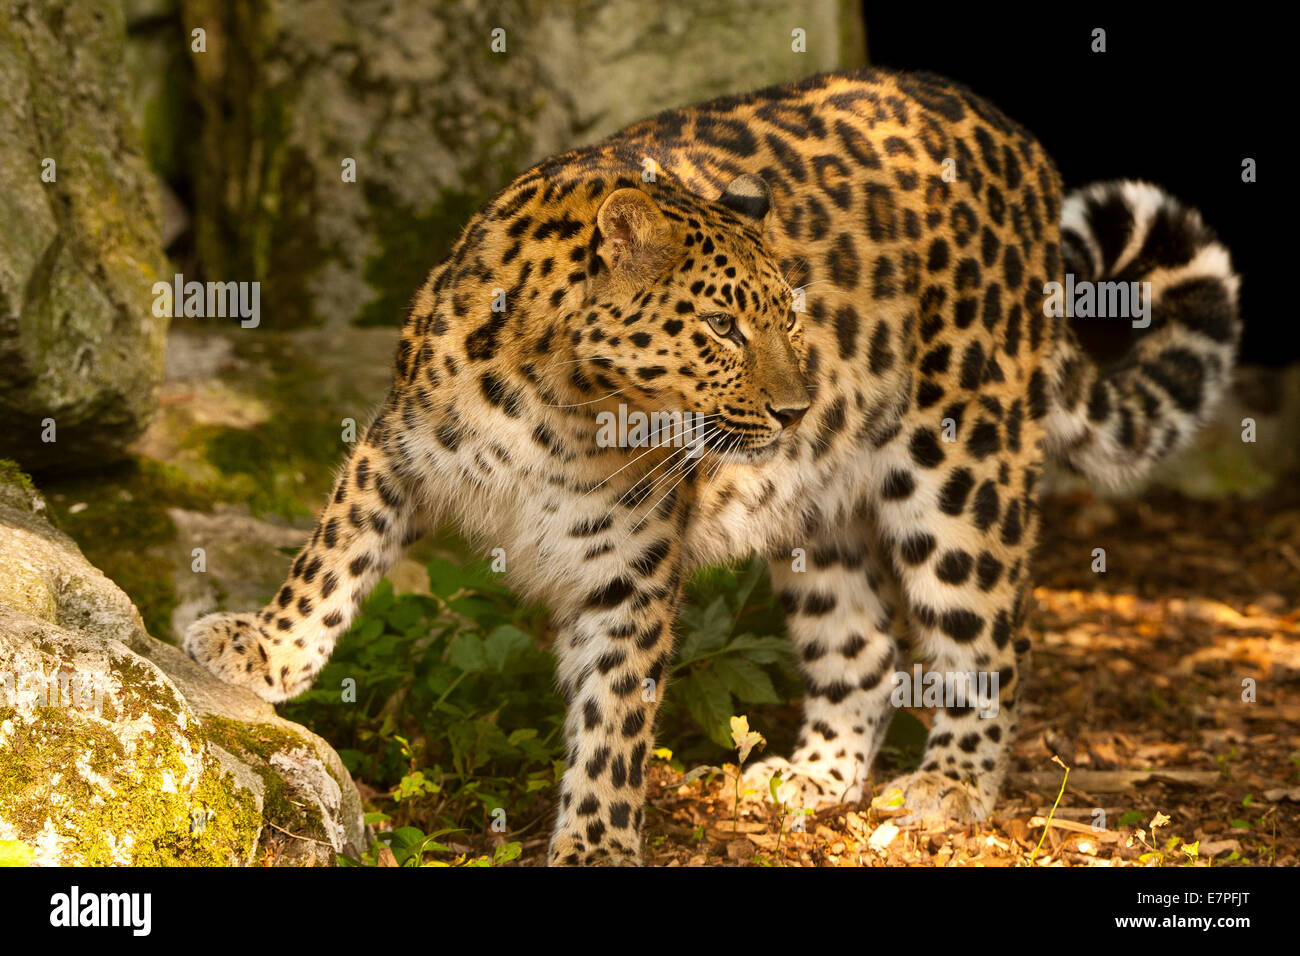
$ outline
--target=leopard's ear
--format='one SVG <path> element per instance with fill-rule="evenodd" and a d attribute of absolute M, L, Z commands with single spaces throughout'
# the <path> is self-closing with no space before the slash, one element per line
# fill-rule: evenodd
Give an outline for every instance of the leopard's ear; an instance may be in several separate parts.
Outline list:
<path fill-rule="evenodd" d="M 603 202 L 597 215 L 597 223 L 600 233 L 599 254 L 613 276 L 648 281 L 660 273 L 683 249 L 675 230 L 651 196 L 635 188 L 622 188 L 611 193 Z"/>
<path fill-rule="evenodd" d="M 767 184 L 760 176 L 752 174 L 744 174 L 735 178 L 726 188 L 718 200 L 720 204 L 746 217 L 762 223 L 770 213 L 772 202 L 771 192 Z"/>

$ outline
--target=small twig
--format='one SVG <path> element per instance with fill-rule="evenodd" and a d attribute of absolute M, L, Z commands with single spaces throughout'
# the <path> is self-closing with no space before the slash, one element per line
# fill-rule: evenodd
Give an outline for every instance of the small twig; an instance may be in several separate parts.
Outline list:
<path fill-rule="evenodd" d="M 1073 833 L 1092 835 L 1098 833 L 1093 826 L 1065 819 L 1046 818 L 1038 814 L 1029 820 L 1030 827 L 1042 827 L 1047 828 L 1051 827 Z"/>
<path fill-rule="evenodd" d="M 1052 824 L 1052 819 L 1065 791 L 1067 781 L 1069 776 L 1070 768 L 1064 764 L 1058 756 L 1053 755 L 1051 759 L 1065 770 L 1065 774 L 1061 782 L 1057 797 L 1046 821 L 1039 841 L 1029 859 L 1029 864 L 1032 865 L 1037 853 L 1041 847 Z"/>
<path fill-rule="evenodd" d="M 290 832 L 275 824 L 267 820 L 266 825 L 292 838 L 305 841 L 311 842 L 334 849 L 333 844 L 328 842 Z"/>
<path fill-rule="evenodd" d="M 1097 771 L 1081 770 L 1074 773 L 1076 783 L 1068 789 L 1073 793 L 1117 793 L 1129 791 L 1137 785 L 1149 782 L 1160 782 L 1183 786 L 1196 787 L 1213 786 L 1219 781 L 1218 771 L 1204 771 L 1170 768 L 1166 769 L 1135 771 Z M 1035 771 L 1009 775 L 1013 784 L 1028 789 L 1048 787 L 1055 782 L 1050 771 Z"/>

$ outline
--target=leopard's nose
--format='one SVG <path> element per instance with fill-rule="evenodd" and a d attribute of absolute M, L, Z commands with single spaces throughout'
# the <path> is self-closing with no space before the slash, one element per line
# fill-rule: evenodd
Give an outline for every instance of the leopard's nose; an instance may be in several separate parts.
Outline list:
<path fill-rule="evenodd" d="M 800 423 L 810 405 L 806 403 L 802 405 L 779 408 L 774 408 L 771 404 L 767 404 L 767 411 L 774 418 L 787 430 L 792 430 Z"/>

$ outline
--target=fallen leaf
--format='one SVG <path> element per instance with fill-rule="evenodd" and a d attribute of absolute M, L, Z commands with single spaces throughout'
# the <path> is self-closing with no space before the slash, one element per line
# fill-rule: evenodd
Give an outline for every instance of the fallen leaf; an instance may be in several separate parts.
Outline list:
<path fill-rule="evenodd" d="M 873 831 L 868 840 L 868 845 L 876 849 L 884 849 L 894 840 L 900 831 L 897 825 L 890 821 L 886 821 Z"/>

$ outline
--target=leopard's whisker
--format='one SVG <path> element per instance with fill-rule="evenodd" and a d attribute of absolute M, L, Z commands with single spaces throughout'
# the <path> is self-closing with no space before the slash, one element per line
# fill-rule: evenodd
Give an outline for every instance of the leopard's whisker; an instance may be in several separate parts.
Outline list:
<path fill-rule="evenodd" d="M 625 357 L 613 355 L 615 356 L 593 356 L 585 357 L 569 360 L 558 361 L 542 366 L 542 370 L 568 364 L 576 364 L 584 362 L 615 361 Z"/>
<path fill-rule="evenodd" d="M 631 483 L 628 488 L 612 500 L 609 509 L 605 512 L 604 520 L 613 515 L 614 511 L 642 486 L 649 474 L 653 473 L 653 469 L 645 475 L 641 476 L 638 480 Z M 689 451 L 690 446 L 684 446 L 675 450 L 655 467 L 661 467 L 681 454 Z M 646 490 L 647 495 L 662 477 L 656 480 Z"/>
<path fill-rule="evenodd" d="M 689 474 L 700 458 L 688 457 L 685 464 L 681 469 L 681 474 L 668 490 L 647 509 L 640 520 L 631 529 L 634 534 L 639 528 L 659 506 Z"/>
<path fill-rule="evenodd" d="M 649 448 L 628 462 L 587 491 L 584 496 L 601 487 L 632 465 L 662 446 L 652 444 Z M 717 412 L 709 415 L 698 415 L 692 420 L 697 424 L 691 425 L 691 432 L 700 427 L 700 423 L 716 418 L 721 417 Z M 648 474 L 661 467 L 657 465 Z"/>
<path fill-rule="evenodd" d="M 602 402 L 627 390 L 630 386 L 625 387 L 609 393 L 602 397 L 585 402 L 566 404 L 544 404 L 540 407 L 561 409 L 562 408 L 572 408 L 581 407 Z"/>
<path fill-rule="evenodd" d="M 717 456 L 718 460 L 709 477 L 703 491 L 699 494 L 698 500 L 703 503 L 707 498 L 708 491 L 712 484 L 727 462 L 726 455 L 741 441 L 740 436 L 737 436 L 726 450 Z"/>
<path fill-rule="evenodd" d="M 675 451 L 643 476 L 616 500 L 620 502 L 624 500 L 656 470 L 676 458 L 679 454 L 686 453 L 683 458 L 677 461 L 663 474 L 657 477 L 646 489 L 647 494 L 652 493 L 666 478 L 673 473 L 686 462 L 692 461 L 697 457 L 690 454 L 693 450 L 691 446 L 685 445 Z"/>

